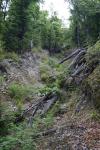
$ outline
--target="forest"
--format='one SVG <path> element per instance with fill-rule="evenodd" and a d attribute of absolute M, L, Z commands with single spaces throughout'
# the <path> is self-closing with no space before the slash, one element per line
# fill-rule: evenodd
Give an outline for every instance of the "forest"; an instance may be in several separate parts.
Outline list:
<path fill-rule="evenodd" d="M 56 11 L 52 12 L 50 17 L 48 10 L 42 10 L 40 6 L 44 4 L 46 0 L 0 0 L 0 150 L 100 150 L 100 0 L 65 0 L 65 4 L 68 3 L 70 11 L 69 26 L 65 25 L 62 20 L 58 15 Z M 66 16 L 67 14 L 67 7 L 66 9 Z"/>

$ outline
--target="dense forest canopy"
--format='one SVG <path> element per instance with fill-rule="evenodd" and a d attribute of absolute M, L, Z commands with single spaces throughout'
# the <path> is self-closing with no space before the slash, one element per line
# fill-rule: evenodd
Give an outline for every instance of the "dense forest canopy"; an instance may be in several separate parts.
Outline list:
<path fill-rule="evenodd" d="M 70 47 L 74 46 L 79 47 L 87 46 L 88 44 L 92 44 L 96 42 L 100 37 L 100 1 L 98 0 L 71 0 L 67 1 L 69 2 L 71 6 L 70 10 L 71 12 L 70 23 L 70 27 L 65 29 L 62 25 L 62 24 L 61 20 L 57 17 L 56 13 L 54 11 L 54 15 L 50 18 L 48 17 L 48 13 L 49 12 L 40 10 L 40 9 L 39 5 L 40 1 L 32 0 L 11 0 L 13 1 L 5 0 L 1 0 L 0 3 L 0 21 L 1 19 L 0 26 L 1 30 L 0 35 L 1 41 L 3 48 L 7 51 L 14 51 L 19 53 L 23 53 L 25 51 L 29 50 L 33 47 L 39 46 L 40 45 L 43 49 L 47 49 L 50 51 L 58 51 L 67 46 Z"/>
<path fill-rule="evenodd" d="M 41 11 L 39 7 L 39 1 L 27 1 L 18 0 L 14 1 L 6 2 L 4 3 L 2 0 L 1 5 L 1 17 L 2 21 L 1 23 L 2 33 L 1 38 L 3 43 L 2 44 L 5 50 L 8 51 L 14 51 L 20 53 L 21 53 L 24 51 L 30 50 L 32 46 L 39 46 L 39 45 L 43 48 L 50 50 L 56 49 L 59 50 L 63 44 L 63 42 L 61 36 L 63 37 L 63 32 L 61 20 L 57 17 L 56 12 L 50 19 L 48 16 L 48 12 L 44 11 Z M 8 9 L 4 7 L 9 7 Z"/>
<path fill-rule="evenodd" d="M 72 6 L 71 11 L 72 16 L 71 16 L 70 20 L 71 20 L 72 38 L 72 39 L 78 46 L 82 46 L 94 43 L 95 42 L 100 38 L 100 1 L 98 0 L 71 0 L 70 2 Z"/>

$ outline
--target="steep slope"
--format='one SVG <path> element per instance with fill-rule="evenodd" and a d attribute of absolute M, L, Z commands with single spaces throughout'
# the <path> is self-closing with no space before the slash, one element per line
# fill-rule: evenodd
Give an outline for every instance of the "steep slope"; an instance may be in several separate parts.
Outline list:
<path fill-rule="evenodd" d="M 99 121 L 100 117 L 98 112 L 94 106 L 99 109 L 99 91 L 98 87 L 99 75 L 99 63 L 91 72 L 91 68 L 87 77 L 81 80 L 77 80 L 79 79 L 86 73 L 84 69 L 78 74 L 77 78 L 71 74 L 75 75 L 76 71 L 82 64 L 78 61 L 79 65 L 76 69 L 77 64 L 74 58 L 74 63 L 70 65 L 70 61 L 66 62 L 59 66 L 59 57 L 50 57 L 46 51 L 42 51 L 44 52 L 34 53 L 31 52 L 23 54 L 17 63 L 10 59 L 6 59 L 0 62 L 0 75 L 1 79 L 0 86 L 1 89 L 0 94 L 1 103 L 4 107 L 4 109 L 1 113 L 1 119 L 0 123 L 2 127 L 0 131 L 2 135 L 1 142 L 1 150 L 9 150 L 11 149 L 22 150 L 28 149 L 47 150 L 100 150 L 100 126 Z M 89 60 L 90 51 L 85 52 L 84 59 L 81 57 L 82 60 L 86 59 L 83 62 L 86 70 L 89 62 L 88 60 L 94 61 L 95 59 L 99 60 L 99 55 L 94 56 L 94 51 L 91 57 L 93 58 Z M 16 115 L 18 119 L 25 111 L 25 114 L 21 120 L 17 120 L 17 127 L 16 124 Z M 52 103 L 54 97 L 49 94 L 54 94 L 53 96 L 57 95 L 56 100 Z M 14 123 L 14 126 L 12 127 L 11 123 Z M 71 71 L 69 66 L 73 69 Z M 92 97 L 94 99 L 88 99 Z M 73 64 L 75 68 L 72 67 Z M 42 103 L 39 101 L 42 100 Z M 80 58 L 76 56 L 78 59 Z"/>

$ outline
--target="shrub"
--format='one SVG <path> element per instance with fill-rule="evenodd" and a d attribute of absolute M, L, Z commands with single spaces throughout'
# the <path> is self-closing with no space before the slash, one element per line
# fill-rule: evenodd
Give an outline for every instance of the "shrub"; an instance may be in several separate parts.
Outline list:
<path fill-rule="evenodd" d="M 53 113 L 48 113 L 44 119 L 43 118 L 45 128 L 49 128 L 53 123 L 54 119 Z"/>
<path fill-rule="evenodd" d="M 2 61 L 4 59 L 11 59 L 16 62 L 20 61 L 19 60 L 19 58 L 18 54 L 17 54 L 14 52 L 11 53 L 11 52 L 0 51 L 0 60 Z"/>
<path fill-rule="evenodd" d="M 10 95 L 10 97 L 14 99 L 18 107 L 21 108 L 22 103 L 23 103 L 25 98 L 28 96 L 29 96 L 33 93 L 34 89 L 32 87 L 25 85 L 24 85 L 17 83 L 11 83 L 13 84 L 9 85 L 8 92 Z"/>
<path fill-rule="evenodd" d="M 33 140 L 32 135 L 35 133 L 31 130 L 33 129 L 27 129 L 26 127 L 26 129 L 22 126 L 21 125 L 17 127 L 18 126 L 12 125 L 12 129 L 10 131 L 12 134 L 5 136 L 7 137 L 2 137 L 0 140 L 1 145 L 0 146 L 0 150 L 12 150 L 16 149 L 21 150 L 35 150 L 35 142 Z"/>
<path fill-rule="evenodd" d="M 11 128 L 11 123 L 14 119 L 14 113 L 9 105 L 9 103 L 7 102 L 0 101 L 0 136 L 4 136 L 4 135 L 8 134 L 9 130 L 10 126 Z"/>
<path fill-rule="evenodd" d="M 42 95 L 46 95 L 46 94 L 54 92 L 55 93 L 59 93 L 60 91 L 59 87 L 56 85 L 56 83 L 52 84 L 50 84 L 45 86 L 42 88 L 38 90 L 38 94 Z"/>
<path fill-rule="evenodd" d="M 41 52 L 42 50 L 42 49 L 39 45 L 38 47 L 34 47 L 32 50 L 32 52 Z"/>
<path fill-rule="evenodd" d="M 42 64 L 40 67 L 40 76 L 42 81 L 46 83 L 51 83 L 56 80 L 55 79 L 55 78 L 51 68 L 47 65 Z"/>
<path fill-rule="evenodd" d="M 5 58 L 9 59 L 9 58 L 16 62 L 18 62 L 20 57 L 19 55 L 18 57 L 18 54 L 14 52 L 10 53 L 12 52 L 10 52 L 6 54 Z"/>
<path fill-rule="evenodd" d="M 100 55 L 100 40 L 96 42 L 96 44 L 91 47 L 89 47 L 87 51 L 86 58 L 87 62 L 90 62 L 91 59 L 99 59 Z"/>

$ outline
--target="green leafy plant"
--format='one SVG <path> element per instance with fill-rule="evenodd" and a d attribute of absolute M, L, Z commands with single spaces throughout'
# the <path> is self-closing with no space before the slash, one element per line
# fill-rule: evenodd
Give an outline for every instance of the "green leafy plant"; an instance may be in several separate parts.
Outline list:
<path fill-rule="evenodd" d="M 0 143 L 0 150 L 9 150 L 18 148 L 18 150 L 32 150 L 30 149 L 34 150 L 36 149 L 35 146 L 36 146 L 34 140 L 33 142 L 33 137 L 32 137 L 34 133 L 33 134 L 32 129 L 30 129 L 26 128 L 26 130 L 21 124 L 20 126 L 12 125 L 12 129 L 9 131 L 13 134 L 10 134 L 6 136 L 1 138 L 0 141 L 1 145 Z"/>
<path fill-rule="evenodd" d="M 12 109 L 9 104 L 10 103 L 6 102 L 0 101 L 0 136 L 4 136 L 9 133 L 9 130 L 11 126 L 11 122 L 13 122 L 15 113 L 14 114 L 14 110 L 13 112 Z"/>
<path fill-rule="evenodd" d="M 52 83 L 55 79 L 54 75 L 50 66 L 49 65 L 41 64 L 40 69 L 40 76 L 42 81 L 46 83 Z"/>
<path fill-rule="evenodd" d="M 8 90 L 8 94 L 9 92 L 10 97 L 14 99 L 18 107 L 21 108 L 22 104 L 23 104 L 24 100 L 27 96 L 31 96 L 32 93 L 34 93 L 34 88 L 26 85 L 24 85 L 17 83 L 13 83 L 9 86 Z"/>
<path fill-rule="evenodd" d="M 17 53 L 13 52 L 6 52 L 2 50 L 1 52 L 0 50 L 0 60 L 2 61 L 4 59 L 11 59 L 16 62 L 18 62 L 20 57 Z"/>
<path fill-rule="evenodd" d="M 41 95 L 46 95 L 46 94 L 54 92 L 55 93 L 59 93 L 60 91 L 60 90 L 57 86 L 56 84 L 50 84 L 52 85 L 47 85 L 42 88 L 39 89 L 38 93 Z"/>
<path fill-rule="evenodd" d="M 93 111 L 91 114 L 91 119 L 96 120 L 100 120 L 100 115 L 97 111 Z"/>

